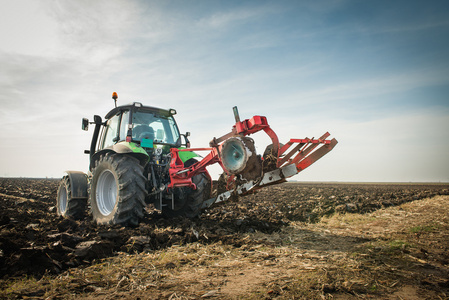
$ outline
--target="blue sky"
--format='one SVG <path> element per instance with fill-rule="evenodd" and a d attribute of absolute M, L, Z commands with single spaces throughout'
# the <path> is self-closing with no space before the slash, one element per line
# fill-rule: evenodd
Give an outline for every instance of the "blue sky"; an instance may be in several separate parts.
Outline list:
<path fill-rule="evenodd" d="M 232 107 L 238 105 L 242 119 L 263 114 L 284 143 L 290 138 L 318 137 L 328 130 L 340 142 L 334 150 L 293 179 L 309 181 L 449 181 L 449 1 L 154 1 L 0 1 L 0 105 L 0 176 L 60 177 L 68 169 L 87 171 L 88 157 L 82 152 L 89 147 L 92 132 L 80 131 L 81 117 L 104 116 L 113 106 L 112 91 L 118 92 L 121 105 L 137 100 L 147 105 L 178 109 L 177 122 L 183 132 L 190 130 L 192 146 L 205 147 L 212 138 L 227 133 L 233 125 Z M 269 140 L 261 133 L 254 136 L 258 151 L 262 152 Z"/>

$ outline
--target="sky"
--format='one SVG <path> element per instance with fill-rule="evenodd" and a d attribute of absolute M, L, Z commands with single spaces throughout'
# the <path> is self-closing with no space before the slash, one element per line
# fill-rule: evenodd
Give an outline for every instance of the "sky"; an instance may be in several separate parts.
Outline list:
<path fill-rule="evenodd" d="M 181 132 L 190 132 L 192 147 L 207 147 L 211 139 L 229 132 L 234 124 L 232 106 L 238 106 L 241 119 L 248 119 L 255 115 L 266 116 L 270 125 L 284 144 L 291 138 L 319 137 L 327 131 L 340 142 L 331 152 L 292 179 L 302 181 L 413 182 L 449 182 L 449 2 L 444 0 L 424 1 L 367 1 L 341 0 L 319 1 L 270 1 L 160 0 L 156 1 L 88 0 L 64 1 L 0 0 L 0 177 L 62 177 L 65 170 L 88 171 L 88 156 L 83 151 L 89 148 L 93 130 L 81 131 L 81 118 L 86 117 L 92 120 L 94 115 L 104 116 L 113 107 L 112 92 L 118 92 L 118 105 L 138 101 L 145 105 L 177 109 L 176 119 Z M 263 132 L 253 135 L 259 154 L 270 141 Z M 209 169 L 214 176 L 220 171 L 216 167 Z"/>

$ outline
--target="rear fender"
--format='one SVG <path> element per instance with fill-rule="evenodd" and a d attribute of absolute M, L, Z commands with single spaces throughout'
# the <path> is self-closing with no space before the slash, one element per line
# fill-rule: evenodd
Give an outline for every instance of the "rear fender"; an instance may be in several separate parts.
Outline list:
<path fill-rule="evenodd" d="M 71 198 L 88 198 L 88 183 L 87 176 L 85 173 L 78 171 L 68 171 L 64 172 L 68 175 L 70 181 L 71 193 Z"/>
<path fill-rule="evenodd" d="M 123 154 L 127 154 L 135 157 L 139 160 L 142 165 L 144 165 L 149 161 L 149 156 L 145 150 L 134 143 L 125 142 L 121 142 L 109 147 L 101 150 L 95 153 L 92 157 L 90 165 L 90 171 L 95 167 L 95 163 L 100 157 L 100 156 L 110 152 L 114 153 Z"/>

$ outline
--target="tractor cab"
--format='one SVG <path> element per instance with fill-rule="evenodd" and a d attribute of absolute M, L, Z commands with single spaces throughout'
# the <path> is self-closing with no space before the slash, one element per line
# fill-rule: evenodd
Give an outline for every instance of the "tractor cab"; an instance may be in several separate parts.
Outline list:
<path fill-rule="evenodd" d="M 174 109 L 166 110 L 144 106 L 140 103 L 135 102 L 131 104 L 117 107 L 112 110 L 106 115 L 106 119 L 98 146 L 98 150 L 105 149 L 114 145 L 120 142 L 134 143 L 145 148 L 153 148 L 155 144 L 176 147 L 181 146 L 181 142 L 179 130 L 173 116 L 176 112 Z"/>
<path fill-rule="evenodd" d="M 104 123 L 99 115 L 94 116 L 94 122 L 90 122 L 84 117 L 82 124 L 82 130 L 88 130 L 89 124 L 95 124 L 95 128 L 91 143 L 90 150 L 86 150 L 85 153 L 90 154 L 91 168 L 93 168 L 96 160 L 103 154 L 110 151 L 118 153 L 133 153 L 142 160 L 153 160 L 160 162 L 164 160 L 163 157 L 169 154 L 171 148 L 177 148 L 184 147 L 189 148 L 188 133 L 184 134 L 180 134 L 177 124 L 173 116 L 176 114 L 176 110 L 172 109 L 167 110 L 149 106 L 144 106 L 138 102 L 133 103 L 116 107 L 106 114 Z"/>

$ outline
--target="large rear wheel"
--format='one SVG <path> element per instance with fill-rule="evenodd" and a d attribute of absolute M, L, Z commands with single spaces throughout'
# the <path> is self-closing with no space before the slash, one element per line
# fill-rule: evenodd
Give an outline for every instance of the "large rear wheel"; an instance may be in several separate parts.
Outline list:
<path fill-rule="evenodd" d="M 143 175 L 143 166 L 140 165 L 139 160 L 131 156 L 112 153 L 108 153 L 100 157 L 92 171 L 92 179 L 90 189 L 90 202 L 93 219 L 98 224 L 109 224 L 130 225 L 134 226 L 138 224 L 144 213 L 145 199 L 147 193 L 145 187 L 145 178 Z"/>

